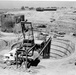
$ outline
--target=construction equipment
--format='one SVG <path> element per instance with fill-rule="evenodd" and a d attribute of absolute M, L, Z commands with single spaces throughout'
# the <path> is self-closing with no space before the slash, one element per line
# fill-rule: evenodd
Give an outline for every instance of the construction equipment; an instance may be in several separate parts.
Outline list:
<path fill-rule="evenodd" d="M 46 40 L 46 36 L 45 35 L 45 39 L 41 40 L 36 40 L 34 39 L 34 35 L 33 30 L 32 23 L 24 20 L 24 15 L 20 16 L 21 18 L 21 24 L 23 37 L 22 45 L 21 43 L 20 47 L 16 48 L 15 52 L 13 58 L 14 56 L 14 60 L 17 66 L 18 69 L 18 64 L 22 65 L 23 62 L 25 65 L 25 67 L 26 69 L 30 67 L 31 66 L 37 66 L 40 61 L 39 57 L 42 56 L 44 58 L 50 58 L 50 50 L 51 42 L 51 38 L 50 36 L 48 40 Z"/>

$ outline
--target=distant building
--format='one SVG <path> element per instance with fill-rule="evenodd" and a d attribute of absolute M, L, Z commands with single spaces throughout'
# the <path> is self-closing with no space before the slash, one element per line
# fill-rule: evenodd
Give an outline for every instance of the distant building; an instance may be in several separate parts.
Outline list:
<path fill-rule="evenodd" d="M 56 7 L 46 8 L 42 8 L 38 7 L 40 8 L 36 8 L 36 11 L 56 11 L 58 9 Z"/>

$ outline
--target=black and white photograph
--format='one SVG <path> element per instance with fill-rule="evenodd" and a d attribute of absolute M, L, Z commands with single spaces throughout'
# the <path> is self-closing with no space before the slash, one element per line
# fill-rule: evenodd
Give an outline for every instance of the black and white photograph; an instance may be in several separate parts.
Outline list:
<path fill-rule="evenodd" d="M 76 75 L 76 1 L 70 0 L 0 0 L 0 75 Z"/>

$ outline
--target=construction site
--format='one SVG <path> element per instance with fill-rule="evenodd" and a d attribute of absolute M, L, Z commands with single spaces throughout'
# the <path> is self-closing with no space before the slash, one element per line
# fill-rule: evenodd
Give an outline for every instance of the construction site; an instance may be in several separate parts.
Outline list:
<path fill-rule="evenodd" d="M 33 10 L 26 10 L 10 11 L 4 12 L 0 14 L 0 75 L 76 75 L 76 8 L 72 7 L 71 8 L 67 8 L 63 7 L 64 8 L 48 8 Z"/>

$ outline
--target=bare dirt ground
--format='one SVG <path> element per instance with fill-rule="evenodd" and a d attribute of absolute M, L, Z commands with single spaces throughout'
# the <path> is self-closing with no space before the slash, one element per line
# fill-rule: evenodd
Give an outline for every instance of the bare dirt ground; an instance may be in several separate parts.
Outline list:
<path fill-rule="evenodd" d="M 52 58 L 48 59 L 41 59 L 41 61 L 37 67 L 31 67 L 29 72 L 26 72 L 25 68 L 23 67 L 22 69 L 22 67 L 17 69 L 16 66 L 8 66 L 4 64 L 5 65 L 1 64 L 0 65 L 0 75 L 6 75 L 4 74 L 9 75 L 26 75 L 24 74 L 29 75 L 35 75 L 33 74 L 38 75 L 50 75 L 48 74 L 52 75 L 50 74 L 55 75 L 75 75 L 76 73 L 75 69 L 76 71 L 75 61 L 76 63 L 76 51 L 69 56 L 65 58 L 59 59 L 50 59 Z M 75 47 L 76 45 L 76 38 L 75 37 L 69 36 L 67 36 L 67 34 L 64 38 L 68 39 L 68 37 L 69 37 L 69 41 L 70 39 L 74 44 L 75 42 Z M 4 54 L 9 51 L 8 49 L 6 50 L 4 50 L 0 52 L 0 55 Z"/>
<path fill-rule="evenodd" d="M 0 75 L 76 75 L 76 64 L 75 66 L 76 58 L 76 48 L 74 53 L 73 53 L 69 56 L 65 58 L 59 59 L 55 59 L 57 60 L 53 59 L 49 58 L 51 59 L 41 59 L 41 61 L 37 67 L 31 67 L 29 71 L 28 73 L 24 68 L 23 66 L 23 69 L 21 68 L 16 69 L 16 66 L 8 66 L 1 64 L 0 65 Z M 66 36 L 62 38 L 66 39 L 68 39 L 74 43 L 75 45 L 75 49 L 76 47 L 76 37 L 72 36 L 69 34 L 67 33 L 74 32 L 75 32 L 76 22 L 75 23 L 76 18 L 76 14 L 72 12 L 75 10 L 73 9 L 68 9 L 64 10 L 59 10 L 55 12 L 43 12 L 29 11 L 25 12 L 27 11 L 24 12 L 26 17 L 25 18 L 32 22 L 37 24 L 39 22 L 45 24 L 45 22 L 48 26 L 46 27 L 50 29 L 46 29 L 49 31 L 50 35 L 51 35 L 50 31 L 52 30 L 56 30 L 60 31 L 60 30 L 65 32 L 68 34 L 64 35 Z M 5 39 L 9 41 L 11 41 L 12 38 L 13 40 L 16 36 L 15 37 L 11 36 L 15 34 L 5 34 L 7 35 L 3 34 L 6 36 L 1 37 L 1 39 Z M 5 54 L 8 50 L 9 52 L 9 48 L 5 49 L 0 49 L 1 51 L 0 50 L 0 55 L 1 55 Z M 50 23 L 51 19 L 51 18 L 55 18 L 57 20 L 54 22 Z M 0 57 L 1 59 L 2 61 L 2 57 Z M 8 37 L 9 35 L 9 39 Z M 61 38 L 63 37 L 59 37 Z M 23 11 L 22 12 L 23 14 Z"/>

